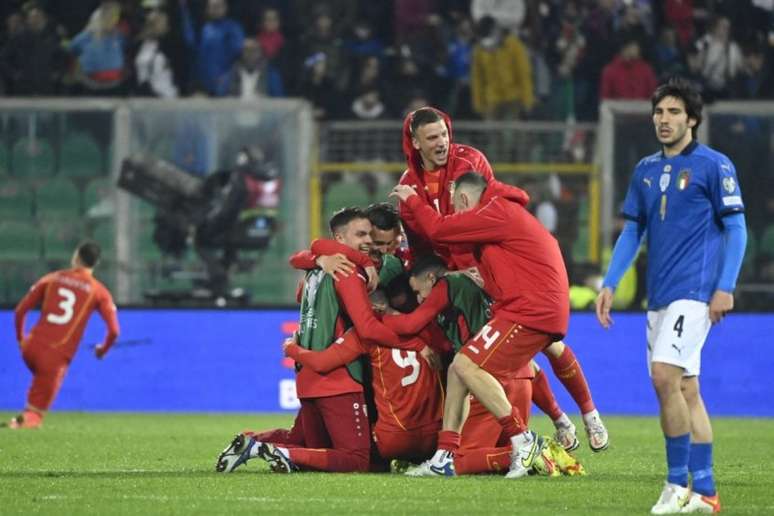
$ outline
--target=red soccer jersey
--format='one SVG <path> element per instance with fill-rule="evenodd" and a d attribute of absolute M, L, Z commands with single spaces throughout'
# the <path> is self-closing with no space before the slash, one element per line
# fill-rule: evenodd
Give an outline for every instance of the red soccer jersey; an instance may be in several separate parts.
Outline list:
<path fill-rule="evenodd" d="M 569 320 L 569 284 L 564 262 L 557 241 L 525 207 L 527 197 L 517 188 L 492 180 L 474 209 L 446 216 L 441 215 L 430 207 L 418 196 L 411 195 L 403 205 L 412 213 L 422 230 L 434 242 L 442 244 L 466 243 L 474 246 L 474 256 L 484 282 L 484 289 L 492 299 L 494 317 L 505 319 L 560 338 L 566 334 Z"/>
<path fill-rule="evenodd" d="M 400 346 L 407 349 L 392 348 L 380 345 L 372 341 L 360 339 L 355 331 L 350 330 L 324 351 L 319 352 L 307 350 L 295 345 L 288 346 L 287 355 L 303 365 L 323 374 L 340 367 L 363 354 L 368 354 L 372 368 L 374 399 L 379 417 L 375 427 L 391 431 L 404 431 L 422 427 L 441 420 L 444 400 L 443 388 L 440 377 L 417 352 L 425 346 L 424 342 L 416 337 L 401 340 Z"/>
<path fill-rule="evenodd" d="M 37 306 L 42 306 L 39 319 L 25 340 L 47 345 L 70 361 L 76 352 L 90 315 L 97 309 L 108 327 L 108 334 L 104 343 L 107 349 L 113 344 L 119 332 L 116 310 L 112 297 L 106 287 L 93 277 L 87 269 L 77 268 L 51 272 L 38 281 L 18 304 L 15 311 L 15 324 L 17 340 L 21 342 L 24 338 L 24 323 L 27 311 Z"/>
<path fill-rule="evenodd" d="M 462 174 L 472 171 L 478 173 L 488 181 L 493 179 L 492 168 L 483 153 L 473 147 L 462 144 L 452 143 L 452 126 L 450 117 L 446 113 L 436 110 L 443 119 L 447 127 L 450 142 L 447 163 L 442 167 L 434 171 L 425 171 L 422 166 L 422 160 L 418 150 L 413 147 L 410 127 L 413 111 L 404 118 L 402 141 L 402 148 L 407 161 L 407 169 L 401 177 L 399 183 L 414 186 L 420 199 L 442 216 L 453 213 L 451 185 Z M 414 213 L 401 203 L 398 208 L 413 255 L 420 256 L 434 252 L 443 258 L 451 269 L 464 269 L 476 265 L 472 255 L 472 247 L 465 243 L 457 243 L 453 244 L 434 242 L 418 222 Z"/>

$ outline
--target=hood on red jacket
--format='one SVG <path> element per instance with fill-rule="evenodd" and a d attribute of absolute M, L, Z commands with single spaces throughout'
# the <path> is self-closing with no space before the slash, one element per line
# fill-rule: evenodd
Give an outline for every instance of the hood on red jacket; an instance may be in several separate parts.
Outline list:
<path fill-rule="evenodd" d="M 483 204 L 495 197 L 501 197 L 519 204 L 525 207 L 528 203 L 530 198 L 527 192 L 515 186 L 492 180 L 488 185 L 481 198 L 480 204 Z"/>
<path fill-rule="evenodd" d="M 403 152 L 407 160 L 408 168 L 413 171 L 416 172 L 422 169 L 422 161 L 418 150 L 415 149 L 412 144 L 412 137 L 410 127 L 414 115 L 416 110 L 407 114 L 404 120 L 403 125 L 402 146 Z M 447 127 L 449 138 L 449 146 L 452 142 L 452 125 L 450 116 L 444 112 L 436 108 L 427 106 L 419 109 L 424 109 L 428 108 L 438 113 L 445 122 Z"/>

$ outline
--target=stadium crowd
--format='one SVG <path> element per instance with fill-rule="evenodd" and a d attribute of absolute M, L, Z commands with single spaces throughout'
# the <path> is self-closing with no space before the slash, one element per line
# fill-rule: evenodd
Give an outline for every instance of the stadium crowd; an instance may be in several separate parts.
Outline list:
<path fill-rule="evenodd" d="M 705 100 L 774 98 L 772 3 L 759 0 L 507 0 L 399 0 L 376 2 L 349 0 L 86 0 L 74 3 L 61 0 L 7 0 L 0 8 L 5 30 L 0 33 L 0 94 L 8 96 L 150 96 L 166 98 L 196 95 L 254 97 L 301 96 L 313 101 L 318 119 L 366 119 L 397 118 L 422 105 L 437 105 L 458 118 L 596 119 L 599 99 L 647 99 L 658 81 L 677 72 L 699 84 Z"/>

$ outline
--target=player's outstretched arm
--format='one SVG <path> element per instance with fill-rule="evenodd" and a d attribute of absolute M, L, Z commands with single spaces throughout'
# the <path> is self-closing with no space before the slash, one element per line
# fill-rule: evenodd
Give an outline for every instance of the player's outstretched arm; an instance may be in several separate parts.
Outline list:
<path fill-rule="evenodd" d="M 367 278 L 356 273 L 335 283 L 335 288 L 340 299 L 359 336 L 364 339 L 372 340 L 386 346 L 393 347 L 400 347 L 399 336 L 377 319 L 372 309 L 366 288 Z"/>
<path fill-rule="evenodd" d="M 433 288 L 429 296 L 412 312 L 408 314 L 385 315 L 382 320 L 387 327 L 390 328 L 400 335 L 416 335 L 424 328 L 448 306 L 448 284 L 446 280 L 440 279 Z"/>
<path fill-rule="evenodd" d="M 98 359 L 102 359 L 112 346 L 120 334 L 120 329 L 117 317 L 117 310 L 112 298 L 108 292 L 104 291 L 100 296 L 97 307 L 98 310 L 107 327 L 107 333 L 103 343 L 95 347 L 95 354 Z"/>
<path fill-rule="evenodd" d="M 305 349 L 294 343 L 290 343 L 284 346 L 285 355 L 291 358 L 298 363 L 305 367 L 309 367 L 318 374 L 325 374 L 339 367 L 341 367 L 351 362 L 361 355 L 367 353 L 357 336 L 356 332 L 350 330 L 341 337 L 334 343 L 326 349 L 322 351 L 314 351 Z"/>

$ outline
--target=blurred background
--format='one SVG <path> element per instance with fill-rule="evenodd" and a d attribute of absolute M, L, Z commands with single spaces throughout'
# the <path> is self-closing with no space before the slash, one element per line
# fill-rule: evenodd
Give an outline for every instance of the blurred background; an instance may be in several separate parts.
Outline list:
<path fill-rule="evenodd" d="M 748 247 L 736 297 L 738 310 L 774 311 L 774 175 L 769 164 L 774 160 L 774 6 L 769 0 L 627 0 L 386 0 L 377 2 L 350 0 L 79 0 L 4 0 L 0 14 L 0 303 L 12 307 L 41 273 L 66 265 L 76 242 L 87 235 L 102 244 L 106 256 L 97 272 L 122 306 L 293 306 L 297 273 L 287 266 L 287 257 L 324 232 L 328 216 L 339 207 L 383 201 L 406 165 L 401 150 L 401 121 L 407 112 L 425 105 L 437 106 L 453 116 L 454 141 L 475 146 L 486 154 L 498 178 L 529 190 L 534 212 L 559 241 L 571 276 L 573 308 L 589 308 L 622 221 L 617 216 L 633 166 L 641 157 L 658 149 L 650 121 L 649 95 L 660 80 L 677 73 L 696 81 L 707 103 L 699 138 L 734 160 L 747 207 Z M 619 289 L 618 310 L 644 307 L 643 256 Z"/>

